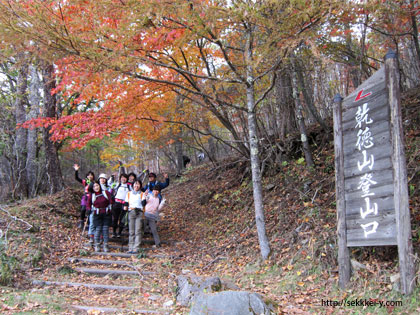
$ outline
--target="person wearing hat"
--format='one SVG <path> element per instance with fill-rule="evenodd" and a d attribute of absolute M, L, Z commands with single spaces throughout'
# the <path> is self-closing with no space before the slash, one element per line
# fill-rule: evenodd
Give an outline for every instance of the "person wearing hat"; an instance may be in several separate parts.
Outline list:
<path fill-rule="evenodd" d="M 112 189 L 110 185 L 109 184 L 108 179 L 106 174 L 103 173 L 99 175 L 99 182 L 103 191 L 108 191 L 112 193 Z"/>
<path fill-rule="evenodd" d="M 159 193 L 159 200 L 162 201 L 162 196 L 160 192 L 160 190 L 161 190 L 169 186 L 169 179 L 168 174 L 165 173 L 164 175 L 165 181 L 166 182 L 162 183 L 156 180 L 157 177 L 155 173 L 151 172 L 149 174 L 149 181 L 144 187 L 142 190 L 144 193 L 147 189 L 148 190 L 150 195 L 152 193 L 155 186 L 155 185 L 159 185 L 160 188 Z"/>

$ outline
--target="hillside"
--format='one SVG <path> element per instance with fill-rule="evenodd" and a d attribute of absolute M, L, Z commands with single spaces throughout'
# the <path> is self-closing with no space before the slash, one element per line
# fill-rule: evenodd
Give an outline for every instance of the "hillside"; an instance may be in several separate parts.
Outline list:
<path fill-rule="evenodd" d="M 153 278 L 137 280 L 145 285 L 139 296 L 87 289 L 60 287 L 53 288 L 37 287 L 33 289 L 30 279 L 82 278 L 97 281 L 95 277 L 75 274 L 67 259 L 76 255 L 90 256 L 83 246 L 85 242 L 76 228 L 79 191 L 70 189 L 51 197 L 41 197 L 22 203 L 1 207 L 33 226 L 27 232 L 28 224 L 14 220 L 2 210 L 0 227 L 7 235 L 7 241 L 3 232 L 1 260 L 2 283 L 10 286 L 1 288 L 0 310 L 5 314 L 23 311 L 38 313 L 67 313 L 69 305 L 76 300 L 93 305 L 99 301 L 111 301 L 120 306 L 146 306 L 160 309 L 165 301 L 174 300 L 175 276 L 189 270 L 199 275 L 217 275 L 243 290 L 258 292 L 273 304 L 278 313 L 299 314 L 311 311 L 317 313 L 346 313 L 350 310 L 362 313 L 414 313 L 420 311 L 420 302 L 415 298 L 401 296 L 393 287 L 390 277 L 398 272 L 398 258 L 396 247 L 353 248 L 350 257 L 362 265 L 353 274 L 350 287 L 343 292 L 337 289 L 338 270 L 336 258 L 337 254 L 333 141 L 322 146 L 318 144 L 314 153 L 316 169 L 307 170 L 302 158 L 285 161 L 277 174 L 263 179 L 267 233 L 269 237 L 272 253 L 268 261 L 261 263 L 255 224 L 251 182 L 244 174 L 245 165 L 235 162 L 234 158 L 222 161 L 218 167 L 206 164 L 187 170 L 181 178 L 175 179 L 163 193 L 168 202 L 159 228 L 161 239 L 171 241 L 153 252 L 164 258 L 146 254 L 141 257 L 131 257 L 133 264 L 157 273 Z M 414 89 L 404 96 L 404 114 L 414 250 L 418 257 L 420 253 L 420 166 L 420 89 Z M 352 300 L 363 299 L 378 301 L 402 301 L 403 306 L 373 307 L 341 307 L 322 306 L 322 301 L 338 301 L 342 299 Z M 187 309 L 176 306 L 169 312 L 183 314 Z M 111 277 L 105 280 L 109 283 L 122 283 Z M 418 287 L 412 297 L 419 296 Z M 157 299 L 150 299 L 150 295 L 157 295 Z"/>

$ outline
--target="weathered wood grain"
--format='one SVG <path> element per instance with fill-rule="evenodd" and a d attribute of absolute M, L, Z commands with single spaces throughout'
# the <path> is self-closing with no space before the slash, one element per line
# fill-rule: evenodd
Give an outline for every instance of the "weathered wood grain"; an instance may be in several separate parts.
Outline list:
<path fill-rule="evenodd" d="M 401 104 L 400 102 L 399 73 L 398 63 L 395 52 L 390 51 L 385 58 L 385 65 L 387 84 L 391 111 L 392 141 L 393 153 L 392 157 L 394 168 L 394 183 L 395 195 L 394 200 L 396 212 L 397 234 L 400 272 L 401 290 L 404 294 L 412 294 L 414 287 L 415 275 L 411 237 L 411 227 L 409 205 L 408 185 L 402 123 Z"/>
<path fill-rule="evenodd" d="M 382 68 L 343 100 L 342 120 L 343 124 L 344 190 L 347 236 L 347 246 L 396 245 L 396 240 L 394 194 L 391 138 L 390 125 L 390 113 L 384 67 Z M 369 148 L 363 147 L 359 149 L 357 145 L 358 134 L 359 130 L 364 130 L 368 127 L 373 145 Z M 367 102 L 369 123 L 364 122 L 361 126 L 357 126 L 356 115 L 359 108 Z M 374 161 L 372 169 L 367 166 L 360 171 L 357 164 L 363 162 L 363 151 L 364 149 L 369 160 L 373 155 Z M 372 182 L 369 187 L 369 195 L 365 196 L 361 185 L 362 177 L 370 175 Z M 370 206 L 377 205 L 377 214 L 370 213 L 363 219 L 361 213 L 367 210 L 365 198 L 369 198 Z M 379 223 L 375 233 L 366 234 L 361 224 L 368 224 L 373 222 Z M 360 93 L 364 95 L 369 95 L 364 98 L 356 101 L 356 96 Z"/>
<path fill-rule="evenodd" d="M 337 213 L 337 224 L 338 246 L 339 284 L 340 288 L 345 288 L 350 280 L 351 272 L 350 257 L 349 250 L 347 246 L 346 216 L 345 212 L 346 206 L 345 207 L 344 180 L 344 160 L 343 143 L 342 120 L 342 97 L 338 95 L 334 98 L 333 119 L 334 117 L 335 161 L 336 197 Z"/>
<path fill-rule="evenodd" d="M 91 274 L 108 275 L 118 275 L 116 276 L 123 275 L 132 275 L 136 276 L 143 275 L 154 275 L 157 273 L 147 271 L 143 271 L 125 270 L 105 269 L 89 268 L 75 268 L 75 270 L 79 272 Z"/>
<path fill-rule="evenodd" d="M 136 290 L 140 288 L 136 287 L 127 286 L 107 285 L 100 284 L 86 283 L 81 283 L 67 282 L 53 281 L 33 280 L 32 283 L 33 285 L 48 286 L 65 286 L 80 287 L 80 286 L 89 288 L 98 289 L 115 290 L 119 291 L 132 290 Z"/>

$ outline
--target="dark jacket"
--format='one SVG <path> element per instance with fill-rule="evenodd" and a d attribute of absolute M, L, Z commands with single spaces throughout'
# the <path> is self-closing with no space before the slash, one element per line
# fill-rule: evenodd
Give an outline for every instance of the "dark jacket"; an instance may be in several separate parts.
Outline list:
<path fill-rule="evenodd" d="M 169 178 L 166 178 L 165 183 L 163 183 L 156 181 L 150 182 L 144 186 L 141 190 L 144 192 L 148 189 L 150 194 L 152 192 L 155 185 L 159 184 L 160 188 L 163 189 L 169 186 Z M 158 194 L 160 202 L 162 200 L 162 196 L 161 193 Z"/>
<path fill-rule="evenodd" d="M 169 178 L 166 178 L 165 182 L 163 183 L 156 181 L 156 180 L 145 185 L 142 189 L 143 192 L 149 189 L 149 191 L 152 191 L 155 185 L 158 184 L 159 184 L 160 188 L 163 189 L 169 186 L 170 181 Z"/>
<path fill-rule="evenodd" d="M 78 171 L 76 169 L 75 174 L 75 179 L 83 185 L 85 190 L 84 191 L 84 195 L 82 196 L 81 203 L 82 206 L 86 206 L 87 200 L 87 194 L 92 192 L 93 190 L 93 182 L 88 182 L 88 180 L 86 179 L 80 179 L 78 175 Z"/>

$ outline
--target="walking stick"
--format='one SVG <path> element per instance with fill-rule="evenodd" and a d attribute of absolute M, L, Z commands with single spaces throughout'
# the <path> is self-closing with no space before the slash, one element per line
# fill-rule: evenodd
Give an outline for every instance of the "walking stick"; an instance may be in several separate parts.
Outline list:
<path fill-rule="evenodd" d="M 89 216 L 86 216 L 83 228 L 80 239 L 80 243 L 82 241 L 83 237 L 86 227 Z"/>

